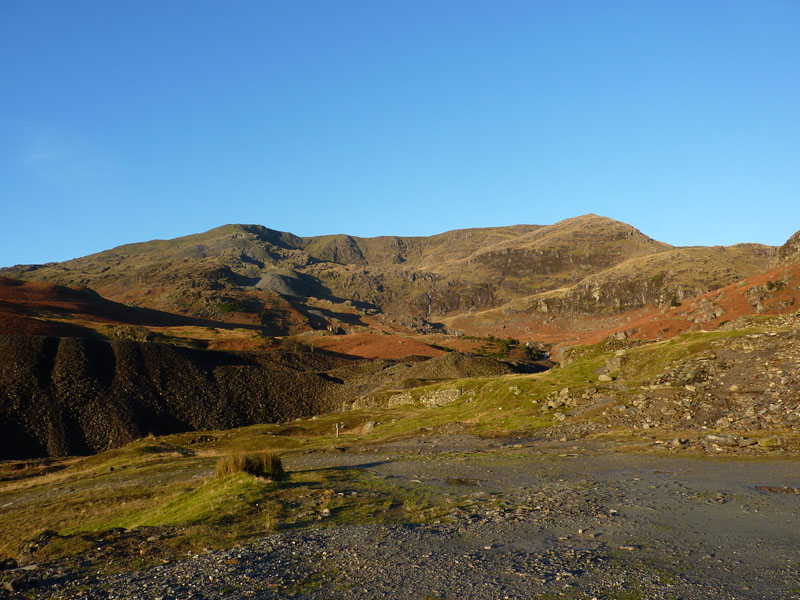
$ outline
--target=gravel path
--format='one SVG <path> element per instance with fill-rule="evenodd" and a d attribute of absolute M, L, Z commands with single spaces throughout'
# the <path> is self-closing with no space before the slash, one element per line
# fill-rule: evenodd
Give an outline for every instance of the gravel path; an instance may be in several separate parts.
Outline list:
<path fill-rule="evenodd" d="M 276 533 L 245 547 L 203 554 L 145 570 L 101 577 L 69 574 L 47 567 L 31 573 L 38 598 L 128 598 L 197 599 L 236 598 L 460 598 L 800 598 L 800 492 L 800 460 L 728 460 L 614 453 L 595 447 L 490 444 L 493 448 L 470 449 L 464 439 L 453 438 L 452 442 L 433 446 L 421 440 L 412 445 L 385 447 L 369 453 L 309 454 L 292 458 L 288 467 L 335 466 L 362 468 L 377 477 L 434 494 L 458 496 L 449 520 L 434 524 L 356 525 Z"/>

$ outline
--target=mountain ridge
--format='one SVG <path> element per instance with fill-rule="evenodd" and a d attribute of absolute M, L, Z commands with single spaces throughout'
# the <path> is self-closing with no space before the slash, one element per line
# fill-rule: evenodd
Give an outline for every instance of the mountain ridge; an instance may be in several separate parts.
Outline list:
<path fill-rule="evenodd" d="M 113 301 L 208 319 L 218 318 L 226 306 L 250 307 L 239 312 L 240 321 L 258 325 L 258 316 L 278 304 L 306 315 L 299 329 L 329 326 L 336 320 L 315 317 L 320 300 L 333 303 L 341 315 L 353 308 L 385 314 L 404 323 L 439 321 L 473 311 L 500 308 L 524 299 L 551 312 L 582 314 L 613 314 L 651 304 L 661 305 L 706 292 L 764 271 L 775 262 L 793 256 L 791 240 L 781 248 L 751 243 L 722 246 L 677 247 L 652 239 L 627 223 L 590 213 L 548 225 L 520 225 L 452 230 L 431 236 L 391 236 L 361 237 L 344 234 L 304 237 L 254 224 L 227 224 L 204 232 L 176 238 L 129 244 L 59 263 L 0 268 L 0 275 L 90 289 Z"/>

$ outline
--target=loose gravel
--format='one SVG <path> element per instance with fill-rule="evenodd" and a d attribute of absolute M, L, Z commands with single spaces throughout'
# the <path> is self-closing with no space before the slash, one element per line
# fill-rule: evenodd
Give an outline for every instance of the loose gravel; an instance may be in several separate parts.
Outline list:
<path fill-rule="evenodd" d="M 416 446 L 386 447 L 370 453 L 312 454 L 294 457 L 288 467 L 333 466 L 360 468 L 376 477 L 420 489 L 452 503 L 450 514 L 442 522 L 352 525 L 281 531 L 241 547 L 205 553 L 143 570 L 107 575 L 69 572 L 55 564 L 19 572 L 18 591 L 4 591 L 10 597 L 113 599 L 330 598 L 352 599 L 389 598 L 688 598 L 800 598 L 800 495 L 769 491 L 800 488 L 800 460 L 729 460 L 615 453 L 585 444 L 494 444 L 493 448 L 467 449 L 464 438 L 453 438 L 453 446 L 421 440 Z"/>

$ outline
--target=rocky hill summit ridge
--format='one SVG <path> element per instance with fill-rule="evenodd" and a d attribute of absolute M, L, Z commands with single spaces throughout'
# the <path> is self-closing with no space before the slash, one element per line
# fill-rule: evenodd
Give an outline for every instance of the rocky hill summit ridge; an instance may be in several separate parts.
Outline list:
<path fill-rule="evenodd" d="M 694 296 L 761 272 L 777 260 L 787 260 L 793 246 L 775 247 L 746 243 L 729 247 L 674 247 L 648 237 L 630 225 L 591 213 L 549 225 L 520 225 L 451 231 L 428 237 L 387 236 L 368 238 L 345 235 L 302 237 L 256 225 L 225 225 L 197 235 L 131 244 L 73 260 L 42 265 L 21 265 L 0 269 L 3 276 L 93 289 L 104 297 L 118 302 L 208 318 L 225 303 L 236 308 L 249 307 L 253 315 L 280 301 L 302 312 L 309 327 L 329 325 L 330 319 L 314 318 L 316 298 L 389 315 L 406 323 L 416 318 L 430 321 L 500 307 L 524 298 L 529 305 L 561 313 L 604 314 Z"/>

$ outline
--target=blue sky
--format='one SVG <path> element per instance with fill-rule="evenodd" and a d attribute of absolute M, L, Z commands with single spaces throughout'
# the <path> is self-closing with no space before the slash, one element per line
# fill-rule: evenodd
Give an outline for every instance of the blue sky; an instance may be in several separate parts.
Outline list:
<path fill-rule="evenodd" d="M 64 260 L 130 242 L 187 235 L 230 222 L 257 223 L 298 234 L 427 235 L 455 228 L 553 222 L 590 211 L 628 222 L 652 237 L 677 245 L 784 242 L 800 225 L 800 2 L 793 0 L 746 1 L 418 1 L 178 2 L 0 1 L 0 265 Z"/>

